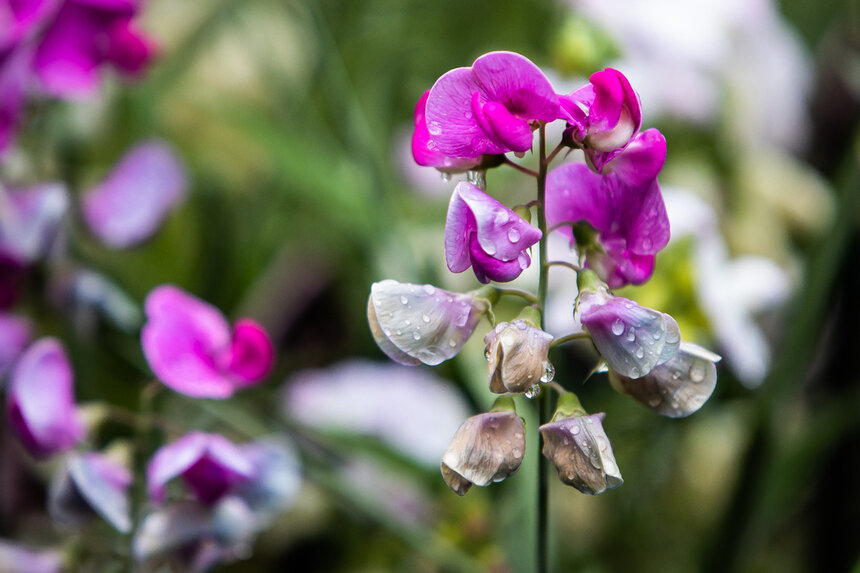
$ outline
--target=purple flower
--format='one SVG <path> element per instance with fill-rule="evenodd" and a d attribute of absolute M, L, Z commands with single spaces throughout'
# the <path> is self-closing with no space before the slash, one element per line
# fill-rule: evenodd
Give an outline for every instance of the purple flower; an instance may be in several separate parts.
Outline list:
<path fill-rule="evenodd" d="M 62 220 L 69 206 L 70 201 L 67 189 L 61 183 L 45 183 L 26 188 L 6 191 L 0 188 L 0 258 L 4 257 L 23 266 L 34 263 L 45 255 L 53 243 L 58 234 Z"/>
<path fill-rule="evenodd" d="M 128 533 L 132 526 L 129 507 L 128 490 L 132 482 L 132 474 L 127 468 L 98 453 L 89 452 L 80 454 L 69 454 L 65 464 L 52 483 L 49 494 L 48 509 L 52 518 L 61 523 L 73 525 L 82 525 L 97 515 L 101 516 L 120 532 Z"/>
<path fill-rule="evenodd" d="M 8 370 L 30 342 L 32 338 L 32 328 L 30 322 L 24 318 L 10 314 L 0 312 L 0 382 Z"/>
<path fill-rule="evenodd" d="M 12 430 L 26 449 L 34 456 L 42 457 L 72 448 L 83 437 L 84 429 L 76 415 L 73 393 L 73 373 L 67 357 L 59 341 L 52 338 L 43 338 L 34 343 L 20 356 L 11 373 L 6 400 L 7 420 Z"/>
<path fill-rule="evenodd" d="M 639 134 L 622 153 L 607 165 L 603 175 L 595 173 L 583 164 L 569 163 L 552 170 L 547 176 L 547 222 L 550 227 L 560 225 L 559 232 L 568 236 L 575 243 L 573 225 L 585 222 L 598 233 L 596 237 L 586 236 L 583 244 L 577 244 L 577 248 L 586 258 L 587 265 L 613 288 L 629 284 L 642 284 L 650 278 L 655 264 L 655 254 L 668 243 L 670 235 L 668 217 L 656 177 L 665 159 L 665 139 L 658 131 L 652 129 Z"/>
<path fill-rule="evenodd" d="M 139 73 L 151 58 L 154 49 L 151 41 L 136 30 L 132 21 L 137 11 L 141 0 L 64 0 L 56 15 L 48 25 L 37 47 L 33 60 L 33 69 L 43 89 L 51 95 L 67 98 L 75 98 L 92 94 L 98 88 L 98 71 L 101 66 L 109 64 L 123 72 L 132 75 Z"/>
<path fill-rule="evenodd" d="M 542 235 L 540 230 L 531 225 L 505 206 L 470 183 L 460 182 L 455 188 L 449 204 L 445 230 L 445 251 L 448 268 L 455 273 L 463 272 L 471 266 L 479 282 L 486 283 L 491 281 L 506 282 L 514 280 L 532 262 L 526 250 L 539 241 Z"/>
<path fill-rule="evenodd" d="M 373 283 L 368 303 L 368 321 L 376 343 L 391 359 L 401 364 L 416 365 L 420 363 L 436 365 L 457 355 L 474 331 L 481 317 L 488 307 L 487 302 L 472 295 L 454 293 L 437 288 L 431 285 L 416 285 L 389 280 Z"/>
<path fill-rule="evenodd" d="M 605 164 L 612 159 L 638 134 L 642 121 L 641 102 L 625 76 L 616 70 L 609 68 L 591 75 L 589 84 L 559 99 L 562 109 L 566 112 L 573 141 L 585 148 L 590 163 L 598 172 L 602 172 Z"/>
<path fill-rule="evenodd" d="M 158 504 L 163 503 L 166 497 L 166 483 L 175 478 L 181 476 L 198 501 L 211 506 L 233 491 L 241 484 L 255 478 L 254 465 L 248 455 L 240 448 L 220 435 L 200 432 L 192 432 L 177 440 L 160 448 L 149 462 L 147 469 L 148 492 L 151 499 Z"/>
<path fill-rule="evenodd" d="M 439 151 L 428 130 L 425 115 L 426 104 L 430 91 L 428 90 L 421 96 L 416 105 L 414 113 L 414 130 L 411 143 L 412 153 L 414 160 L 418 165 L 434 167 L 445 172 L 455 172 L 464 171 L 475 167 L 480 164 L 480 158 L 456 158 L 447 156 Z"/>
<path fill-rule="evenodd" d="M 274 351 L 271 341 L 263 328 L 252 319 L 240 319 L 231 330 L 226 318 L 214 307 L 172 285 L 163 285 L 150 292 L 145 302 L 145 310 L 148 320 L 141 332 L 143 350 L 150 366 L 160 380 L 175 391 L 194 397 L 211 398 L 227 398 L 237 390 L 257 383 L 269 372 L 274 360 Z"/>
<path fill-rule="evenodd" d="M 131 247 L 149 238 L 159 227 L 167 215 L 186 194 L 188 183 L 184 167 L 172 148 L 166 143 L 155 140 L 139 144 L 127 152 L 107 178 L 83 196 L 81 205 L 84 219 L 92 232 L 108 246 L 119 249 Z"/>
<path fill-rule="evenodd" d="M 680 342 L 680 332 L 676 322 L 670 315 L 640 306 L 631 300 L 611 295 L 604 289 L 582 288 L 577 307 L 583 326 L 591 336 L 595 346 L 611 369 L 626 377 L 637 379 L 651 372 L 655 367 L 671 359 L 678 350 Z"/>
<path fill-rule="evenodd" d="M 501 322 L 484 337 L 488 362 L 489 391 L 496 393 L 516 392 L 526 392 L 539 382 L 547 382 L 551 380 L 555 370 L 547 357 L 553 336 L 523 320 L 515 320 L 511 322 Z"/>
<path fill-rule="evenodd" d="M 0 540 L 0 571 L 7 573 L 61 573 L 65 570 L 63 556 L 57 551 L 34 550 L 7 540 Z"/>
<path fill-rule="evenodd" d="M 548 80 L 537 66 L 521 55 L 509 52 L 491 52 L 478 58 L 470 68 L 458 68 L 448 72 L 438 79 L 430 91 L 426 104 L 426 127 L 436 149 L 445 156 L 457 158 L 476 158 L 482 155 L 503 154 L 510 151 L 525 152 L 532 148 L 532 121 L 552 122 L 560 117 L 559 100 Z"/>

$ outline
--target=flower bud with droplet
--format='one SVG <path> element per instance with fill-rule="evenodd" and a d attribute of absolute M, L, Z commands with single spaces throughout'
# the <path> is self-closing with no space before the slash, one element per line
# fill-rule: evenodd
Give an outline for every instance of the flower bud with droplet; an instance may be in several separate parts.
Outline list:
<path fill-rule="evenodd" d="M 536 327 L 530 322 L 518 318 L 511 322 L 501 322 L 485 336 L 486 352 L 489 361 L 488 370 L 490 390 L 495 393 L 524 392 L 539 382 L 550 382 L 555 370 L 548 360 L 547 356 L 553 336 Z"/>
<path fill-rule="evenodd" d="M 487 300 L 471 294 L 457 294 L 428 285 L 403 284 L 390 279 L 372 284 L 368 304 L 368 322 L 377 345 L 393 360 L 401 364 L 410 365 L 424 364 L 436 365 L 455 356 L 469 339 L 482 315 L 490 308 Z"/>
<path fill-rule="evenodd" d="M 556 466 L 559 477 L 565 484 L 570 485 L 583 493 L 596 495 L 619 486 L 623 481 L 610 444 L 602 425 L 605 413 L 588 415 L 574 393 L 565 393 L 560 397 L 558 407 L 551 421 L 539 427 L 543 440 L 542 453 Z"/>
<path fill-rule="evenodd" d="M 721 357 L 692 343 L 682 342 L 678 351 L 669 361 L 657 366 L 646 375 L 635 380 L 609 369 L 609 379 L 613 387 L 620 392 L 629 395 L 650 409 L 661 415 L 674 418 L 685 417 L 698 410 L 708 399 L 715 389 L 717 376 L 715 363 L 719 361 Z"/>
<path fill-rule="evenodd" d="M 519 470 L 525 451 L 524 423 L 517 415 L 512 397 L 500 397 L 490 411 L 470 417 L 460 426 L 442 457 L 441 470 L 443 477 L 450 488 L 461 497 L 474 485 L 485 486 L 492 482 L 502 481 Z"/>
<path fill-rule="evenodd" d="M 580 293 L 575 312 L 579 313 L 581 323 L 591 336 L 595 346 L 611 369 L 631 379 L 637 379 L 647 374 L 657 366 L 666 362 L 674 356 L 680 344 L 680 332 L 676 321 L 670 315 L 641 306 L 630 300 L 612 295 L 593 271 L 586 270 L 578 274 L 578 284 Z"/>

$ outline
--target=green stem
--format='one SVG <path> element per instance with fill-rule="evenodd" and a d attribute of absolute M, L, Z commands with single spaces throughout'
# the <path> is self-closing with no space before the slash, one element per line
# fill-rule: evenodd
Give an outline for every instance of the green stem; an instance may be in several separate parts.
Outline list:
<path fill-rule="evenodd" d="M 545 328 L 545 310 L 547 300 L 548 282 L 547 245 L 548 239 L 545 198 L 546 194 L 546 180 L 548 164 L 546 152 L 545 126 L 541 125 L 539 132 L 539 170 L 537 180 L 537 200 L 539 204 L 537 211 L 538 227 L 542 233 L 539 245 L 539 271 L 538 302 L 541 312 L 541 329 Z M 548 538 L 549 506 L 548 501 L 549 471 L 544 459 L 539 455 L 534 455 L 538 465 L 538 486 L 537 499 L 538 505 L 536 551 L 537 573 L 546 573 L 548 569 Z M 549 421 L 552 404 L 552 397 L 550 392 L 543 392 L 539 399 L 539 424 L 543 424 Z M 540 446 L 538 436 L 538 451 Z"/>
<path fill-rule="evenodd" d="M 528 175 L 532 177 L 538 178 L 540 177 L 540 173 L 533 170 L 523 166 L 511 160 L 506 156 L 504 158 L 504 163 L 514 168 L 519 171 Z"/>
<path fill-rule="evenodd" d="M 579 332 L 573 333 L 555 339 L 551 342 L 550 347 L 553 348 L 561 345 L 568 342 L 575 340 L 589 339 L 590 335 L 585 332 Z"/>
<path fill-rule="evenodd" d="M 572 270 L 577 273 L 583 270 L 581 266 L 565 261 L 550 261 L 546 264 L 549 266 L 559 266 L 568 268 Z"/>
<path fill-rule="evenodd" d="M 507 288 L 499 288 L 498 291 L 500 295 L 505 296 L 512 296 L 524 299 L 531 303 L 540 303 L 537 297 L 531 293 L 523 290 Z"/>

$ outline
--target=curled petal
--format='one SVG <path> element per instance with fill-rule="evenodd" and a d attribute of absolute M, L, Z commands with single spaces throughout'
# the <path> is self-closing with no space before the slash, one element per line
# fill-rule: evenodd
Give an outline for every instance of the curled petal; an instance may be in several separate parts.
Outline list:
<path fill-rule="evenodd" d="M 274 359 L 274 347 L 265 330 L 256 322 L 250 319 L 241 319 L 234 325 L 230 354 L 230 362 L 227 370 L 242 382 L 254 383 L 264 377 L 271 369 Z"/>
<path fill-rule="evenodd" d="M 700 409 L 712 394 L 716 385 L 717 375 L 715 362 L 720 361 L 720 357 L 692 343 L 682 342 L 676 354 L 666 362 L 657 366 L 645 376 L 635 380 L 619 374 L 610 369 L 609 376 L 613 384 L 621 390 L 660 415 L 674 418 L 685 417 Z"/>
<path fill-rule="evenodd" d="M 587 141 L 589 145 L 598 151 L 605 152 L 624 147 L 633 135 L 637 134 L 642 122 L 641 104 L 637 95 L 624 75 L 611 68 L 591 75 L 590 81 L 594 91 L 594 99 L 588 111 L 588 132 Z"/>
<path fill-rule="evenodd" d="M 606 164 L 606 171 L 614 173 L 627 184 L 632 185 L 644 184 L 656 179 L 665 162 L 667 153 L 666 141 L 663 135 L 656 129 L 652 128 L 639 133 L 627 146 L 623 151 Z"/>
<path fill-rule="evenodd" d="M 368 305 L 368 319 L 375 341 L 388 356 L 401 364 L 414 365 L 420 363 L 435 365 L 451 358 L 457 354 L 472 334 L 486 308 L 485 303 L 473 296 L 448 292 L 430 285 L 417 285 L 388 280 L 372 284 Z"/>
<path fill-rule="evenodd" d="M 480 162 L 479 158 L 457 158 L 447 156 L 439 151 L 428 129 L 425 116 L 426 101 L 430 93 L 428 89 L 421 97 L 416 104 L 414 115 L 414 130 L 411 142 L 412 155 L 416 163 L 423 166 L 435 167 L 443 171 L 450 172 L 464 171 L 477 166 Z"/>
<path fill-rule="evenodd" d="M 680 332 L 676 321 L 669 315 L 641 306 L 630 300 L 609 295 L 605 292 L 585 291 L 580 294 L 579 310 L 581 322 L 590 334 L 595 345 L 611 369 L 632 379 L 637 379 L 651 372 L 654 367 L 667 361 L 675 355 L 680 343 Z"/>
<path fill-rule="evenodd" d="M 515 320 L 511 323 L 502 322 L 486 335 L 484 339 L 489 358 L 489 376 L 490 390 L 495 393 L 516 392 L 523 392 L 543 379 L 548 368 L 552 368 L 547 358 L 549 349 L 553 336 L 520 320 Z"/>
<path fill-rule="evenodd" d="M 619 486 L 623 481 L 610 443 L 601 423 L 605 417 L 603 413 L 558 419 L 539 427 L 544 443 L 542 453 L 556 465 L 559 477 L 563 482 L 586 494 L 596 495 Z"/>

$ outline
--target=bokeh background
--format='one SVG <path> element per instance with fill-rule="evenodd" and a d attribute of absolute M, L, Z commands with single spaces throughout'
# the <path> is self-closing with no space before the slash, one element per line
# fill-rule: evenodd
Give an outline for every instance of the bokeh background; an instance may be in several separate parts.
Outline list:
<path fill-rule="evenodd" d="M 238 440 L 270 433 L 288 435 L 301 451 L 303 486 L 292 507 L 221 571 L 530 571 L 533 565 L 536 473 L 531 463 L 506 482 L 456 497 L 439 477 L 438 458 L 461 419 L 490 405 L 480 339 L 489 327 L 484 322 L 460 356 L 436 368 L 392 366 L 371 339 L 365 316 L 370 283 L 387 278 L 463 291 L 478 286 L 471 276 L 451 276 L 444 267 L 441 238 L 452 183 L 410 161 L 409 142 L 415 101 L 441 74 L 493 49 L 519 51 L 545 69 L 559 92 L 567 92 L 610 64 L 627 74 L 642 99 L 646 125 L 663 130 L 670 150 L 661 181 L 673 220 L 673 242 L 659 257 L 654 279 L 623 294 L 676 316 L 684 335 L 723 354 L 716 393 L 700 412 L 682 421 L 661 418 L 613 391 L 602 374 L 583 382 L 595 359 L 585 346 L 569 345 L 552 355 L 559 383 L 576 390 L 587 409 L 603 412 L 625 484 L 596 498 L 554 482 L 550 494 L 552 564 L 556 571 L 852 571 L 860 564 L 860 377 L 855 361 L 860 351 L 860 188 L 858 142 L 860 110 L 860 8 L 856 1 L 668 0 L 410 2 L 398 0 L 148 0 L 140 24 L 159 43 L 159 57 L 136 83 L 108 76 L 97 96 L 81 102 L 45 101 L 32 106 L 12 152 L 0 164 L 4 185 L 59 179 L 78 195 L 100 180 L 133 143 L 156 136 L 171 143 L 187 166 L 191 192 L 149 242 L 121 252 L 105 248 L 71 214 L 62 250 L 33 275 L 18 309 L 36 320 L 40 331 L 63 339 L 74 363 L 77 401 L 136 409 L 149 373 L 135 328 L 114 320 L 100 297 L 56 297 L 56 274 L 84 268 L 98 272 L 136 306 L 159 283 L 176 283 L 234 317 L 253 316 L 271 332 L 278 354 L 276 369 L 263 384 L 224 402 L 199 403 L 169 391 L 160 393 L 155 408 L 180 425 L 225 433 Z M 120 570 L 90 539 L 121 545 L 124 537 L 97 529 L 73 531 L 52 524 L 43 511 L 50 467 L 28 458 L 4 431 L 0 475 L 0 537 L 40 548 L 72 548 L 72 571 Z M 552 326 L 563 334 L 572 306 L 573 277 L 554 270 Z M 496 197 L 529 201 L 530 182 L 511 170 L 495 170 L 486 177 Z M 123 425 L 101 422 L 93 432 L 92 445 L 101 448 L 130 437 Z M 517 402 L 531 432 L 526 461 L 536 456 L 534 404 Z"/>

